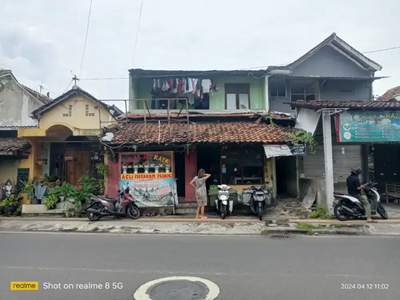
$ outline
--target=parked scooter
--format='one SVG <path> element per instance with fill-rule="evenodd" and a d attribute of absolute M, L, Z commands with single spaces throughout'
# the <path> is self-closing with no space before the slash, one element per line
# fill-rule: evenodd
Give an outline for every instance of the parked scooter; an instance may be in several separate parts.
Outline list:
<path fill-rule="evenodd" d="M 218 193 L 217 198 L 215 201 L 217 211 L 220 213 L 222 220 L 223 218 L 224 220 L 227 215 L 232 213 L 233 209 L 233 199 L 230 199 L 230 192 L 229 194 L 230 187 L 224 184 L 220 185 L 218 185 Z"/>
<path fill-rule="evenodd" d="M 360 218 L 365 215 L 365 209 L 361 202 L 356 198 L 352 196 L 344 194 L 338 193 L 334 193 L 333 211 L 337 219 L 342 221 L 346 221 L 352 218 Z M 381 197 L 376 188 L 374 186 L 378 184 L 370 182 L 366 184 L 364 190 L 371 205 L 371 215 L 376 215 L 377 212 L 384 219 L 388 219 L 388 215 L 387 212 L 383 206 L 380 201 Z"/>
<path fill-rule="evenodd" d="M 271 197 L 270 192 L 266 191 L 264 186 L 260 186 L 258 187 L 252 186 L 250 191 L 251 195 L 249 204 L 252 211 L 255 215 L 256 214 L 259 218 L 261 222 L 266 208 L 267 202 L 268 201 L 266 201 L 268 197 Z"/>
<path fill-rule="evenodd" d="M 123 191 L 118 191 L 120 197 L 119 200 L 102 196 L 92 196 L 91 198 L 92 202 L 86 210 L 86 215 L 90 221 L 97 221 L 101 218 L 107 216 L 126 216 L 131 218 L 136 219 L 140 217 L 140 211 L 136 204 L 134 199 L 129 193 L 129 186 Z"/>

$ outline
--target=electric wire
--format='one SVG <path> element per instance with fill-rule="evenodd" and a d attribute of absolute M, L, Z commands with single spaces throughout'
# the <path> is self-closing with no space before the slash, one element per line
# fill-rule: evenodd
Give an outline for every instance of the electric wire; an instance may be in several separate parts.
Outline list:
<path fill-rule="evenodd" d="M 88 16 L 86 32 L 84 44 L 82 55 L 80 66 L 79 77 L 81 76 L 81 73 L 84 59 L 86 47 L 88 36 L 90 21 L 92 5 L 92 0 L 90 0 L 90 4 Z"/>

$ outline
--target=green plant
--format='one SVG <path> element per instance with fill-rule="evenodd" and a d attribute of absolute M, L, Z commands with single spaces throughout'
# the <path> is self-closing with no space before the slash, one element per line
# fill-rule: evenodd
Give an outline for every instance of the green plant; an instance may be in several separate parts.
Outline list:
<path fill-rule="evenodd" d="M 73 197 L 76 187 L 68 183 L 64 182 L 63 181 L 62 185 L 51 188 L 47 191 L 47 195 L 55 195 L 56 197 L 60 197 L 62 196 L 67 198 L 69 197 Z"/>
<path fill-rule="evenodd" d="M 15 206 L 19 206 L 20 202 L 22 199 L 22 197 L 20 196 L 10 195 L 9 197 L 3 200 L 0 204 L 3 207 Z"/>
<path fill-rule="evenodd" d="M 103 163 L 97 163 L 95 167 L 97 171 L 98 175 L 100 175 L 100 188 L 103 193 L 105 189 L 105 181 L 109 174 L 109 166 Z"/>
<path fill-rule="evenodd" d="M 79 185 L 75 188 L 72 198 L 74 198 L 74 204 L 76 208 L 81 209 L 88 205 L 89 203 L 91 194 L 92 195 L 93 194 L 89 186 Z"/>
<path fill-rule="evenodd" d="M 317 225 L 306 223 L 300 223 L 296 225 L 296 229 L 303 229 L 310 230 L 321 229 L 325 229 L 326 227 L 322 225 Z"/>
<path fill-rule="evenodd" d="M 81 186 L 85 188 L 85 190 L 89 191 L 89 193 L 96 195 L 99 193 L 100 186 L 98 180 L 95 178 L 91 177 L 87 174 L 85 174 L 79 179 L 78 183 L 78 187 Z"/>
<path fill-rule="evenodd" d="M 268 116 L 264 118 L 266 119 L 265 120 L 269 121 L 269 122 L 271 126 L 275 126 L 276 125 L 273 120 L 274 119 L 273 116 Z"/>
<path fill-rule="evenodd" d="M 316 218 L 322 219 L 326 219 L 330 217 L 327 215 L 327 211 L 325 207 L 321 204 L 317 204 L 316 208 L 317 209 L 309 214 L 309 218 L 318 219 Z"/>
<path fill-rule="evenodd" d="M 22 208 L 23 207 L 19 206 L 14 213 L 14 216 L 20 216 L 22 212 Z"/>
<path fill-rule="evenodd" d="M 285 133 L 293 140 L 292 142 L 295 147 L 299 147 L 300 144 L 304 144 L 310 151 L 311 154 L 315 154 L 316 152 L 315 148 L 318 144 L 315 139 L 312 133 L 306 131 L 301 129 L 298 129 L 294 131 Z"/>
<path fill-rule="evenodd" d="M 20 180 L 20 181 L 23 185 L 23 189 L 22 192 L 28 195 L 28 199 L 32 200 L 34 198 L 35 192 L 34 187 L 35 189 L 35 180 L 33 179 L 30 181 L 24 182 Z"/>
<path fill-rule="evenodd" d="M 43 203 L 48 209 L 54 208 L 55 207 L 57 202 L 58 202 L 58 197 L 56 195 L 52 194 L 48 196 L 47 196 Z"/>

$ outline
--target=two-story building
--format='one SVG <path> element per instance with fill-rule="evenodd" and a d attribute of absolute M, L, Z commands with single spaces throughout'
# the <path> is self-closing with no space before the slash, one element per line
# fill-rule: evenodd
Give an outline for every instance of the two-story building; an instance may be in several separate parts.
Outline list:
<path fill-rule="evenodd" d="M 30 113 L 34 110 L 52 101 L 48 96 L 43 95 L 21 84 L 18 81 L 10 70 L 0 70 L 0 186 L 9 180 L 15 184 L 28 180 L 29 174 L 29 169 L 26 158 L 29 154 L 31 146 L 27 140 L 18 137 L 18 129 L 31 128 L 36 128 L 38 124 L 37 120 L 31 118 Z"/>
<path fill-rule="evenodd" d="M 291 139 L 281 137 L 277 140 L 273 138 L 277 135 L 276 129 L 285 131 L 287 127 L 293 125 L 294 117 L 298 114 L 296 127 L 305 129 L 314 133 L 321 130 L 320 113 L 307 113 L 298 111 L 289 104 L 298 100 L 310 101 L 314 100 L 341 101 L 351 100 L 372 101 L 372 82 L 377 79 L 375 72 L 381 69 L 380 65 L 367 58 L 333 33 L 333 34 L 294 62 L 286 66 L 274 66 L 259 70 L 236 70 L 182 71 L 129 69 L 129 112 L 126 124 L 107 141 L 112 145 L 130 148 L 132 153 L 139 150 L 154 147 L 161 149 L 181 143 L 182 158 L 175 157 L 175 170 L 185 170 L 186 175 L 175 176 L 178 180 L 178 194 L 186 201 L 193 201 L 193 189 L 187 184 L 199 168 L 206 168 L 217 181 L 233 185 L 270 184 L 275 195 L 299 197 L 301 188 L 299 178 L 311 178 L 324 176 L 320 172 L 312 173 L 315 163 L 323 157 L 322 147 L 318 146 L 316 155 L 296 156 L 285 156 L 284 151 L 276 152 L 271 158 L 272 147 L 290 147 Z M 344 152 L 354 164 L 363 161 L 363 149 L 361 145 L 346 144 L 339 147 L 334 146 L 334 156 Z M 136 171 L 134 162 L 125 162 L 129 157 L 119 153 L 119 165 L 115 170 L 122 178 L 125 171 L 129 174 L 128 166 L 132 165 L 132 173 Z M 255 169 L 261 159 L 270 166 L 268 179 Z M 339 169 L 348 168 L 349 161 L 341 159 Z M 110 190 L 115 192 L 119 186 L 115 180 Z M 249 121 L 256 119 L 260 126 L 249 125 Z M 256 152 L 248 152 L 256 143 L 258 148 Z M 248 168 L 243 163 L 248 159 L 252 160 Z M 338 181 L 342 182 L 343 174 L 340 174 Z M 181 125 L 170 124 L 179 120 Z M 283 127 L 273 127 L 277 123 Z"/>
<path fill-rule="evenodd" d="M 294 112 L 295 109 L 287 103 L 299 100 L 348 101 L 372 101 L 373 97 L 372 88 L 373 81 L 383 77 L 375 77 L 375 72 L 380 71 L 382 67 L 349 45 L 334 33 L 333 34 L 295 61 L 285 66 L 271 66 L 268 68 L 270 99 L 270 109 L 275 111 L 286 112 Z"/>

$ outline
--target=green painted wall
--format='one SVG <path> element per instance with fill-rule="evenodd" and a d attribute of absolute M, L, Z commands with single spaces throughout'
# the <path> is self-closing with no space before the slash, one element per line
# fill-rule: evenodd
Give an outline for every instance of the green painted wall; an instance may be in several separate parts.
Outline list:
<path fill-rule="evenodd" d="M 210 110 L 225 110 L 225 84 L 234 83 L 250 83 L 250 109 L 265 109 L 264 90 L 264 78 L 256 79 L 252 77 L 242 76 L 225 76 L 223 77 L 219 77 L 211 78 L 214 84 L 215 83 L 220 87 L 220 91 L 212 94 L 210 97 Z"/>
<path fill-rule="evenodd" d="M 242 76 L 217 76 L 209 78 L 220 87 L 220 91 L 214 93 L 210 95 L 210 110 L 225 110 L 225 83 L 250 83 L 250 109 L 265 109 L 264 78 L 258 79 L 252 77 Z M 150 93 L 152 88 L 153 80 L 145 78 L 147 79 L 136 79 L 137 88 L 136 99 L 150 99 L 151 95 Z M 142 103 L 138 103 L 137 106 L 139 108 L 143 108 Z M 151 99 L 147 103 L 149 108 L 151 108 Z M 185 96 L 184 94 L 181 96 Z"/>

